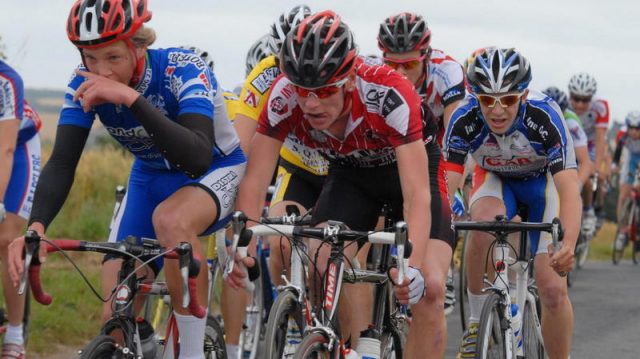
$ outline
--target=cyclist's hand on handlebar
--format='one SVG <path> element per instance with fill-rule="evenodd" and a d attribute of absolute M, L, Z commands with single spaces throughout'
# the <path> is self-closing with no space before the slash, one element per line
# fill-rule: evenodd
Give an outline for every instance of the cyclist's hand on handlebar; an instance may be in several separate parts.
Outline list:
<path fill-rule="evenodd" d="M 560 248 L 557 252 L 552 244 L 548 245 L 549 264 L 556 272 L 562 276 L 564 276 L 573 269 L 575 259 L 574 255 L 574 251 L 568 246 L 562 243 Z"/>
<path fill-rule="evenodd" d="M 230 286 L 234 289 L 240 289 L 245 287 L 245 279 L 248 275 L 246 268 L 253 268 L 257 263 L 256 258 L 249 256 L 242 256 L 237 252 L 234 260 L 236 264 L 233 268 L 232 272 L 228 274 L 225 280 L 229 286 Z"/>
<path fill-rule="evenodd" d="M 399 284 L 394 282 L 395 286 L 394 287 L 395 294 L 401 304 L 408 304 L 415 305 L 426 293 L 425 281 L 421 271 L 414 267 L 408 267 L 403 283 Z M 392 268 L 389 272 L 390 278 L 397 278 L 397 268 Z"/>

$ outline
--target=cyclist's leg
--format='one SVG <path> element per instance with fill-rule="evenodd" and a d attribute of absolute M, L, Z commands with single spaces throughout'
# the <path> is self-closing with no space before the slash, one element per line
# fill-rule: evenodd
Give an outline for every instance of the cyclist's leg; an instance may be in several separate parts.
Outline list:
<path fill-rule="evenodd" d="M 159 243 L 166 247 L 173 247 L 184 241 L 191 243 L 194 253 L 204 258 L 198 235 L 210 233 L 222 227 L 230 218 L 232 212 L 238 185 L 244 174 L 246 163 L 244 154 L 238 149 L 224 158 L 216 158 L 209 171 L 199 178 L 192 180 L 182 173 L 167 176 L 167 184 L 166 188 L 171 194 L 155 208 L 152 219 Z M 182 307 L 182 285 L 177 260 L 167 260 L 165 266 L 165 275 L 169 288 L 180 335 L 181 349 L 181 356 L 190 357 L 202 356 L 204 333 L 207 318 L 194 318 L 187 309 Z M 206 270 L 201 270 L 197 279 L 197 299 L 203 306 L 207 301 L 208 275 Z"/>
<path fill-rule="evenodd" d="M 569 354 L 573 327 L 573 315 L 572 306 L 568 296 L 566 278 L 560 277 L 550 266 L 548 254 L 548 246 L 552 243 L 549 233 L 531 232 L 529 237 L 531 250 L 535 255 L 535 279 L 539 290 L 542 307 L 542 331 L 546 350 L 551 358 L 567 358 Z M 546 185 L 540 185 L 533 180 L 520 183 L 522 187 L 517 191 L 521 196 L 517 198 L 526 203 L 529 209 L 529 221 L 550 223 L 554 217 L 559 216 L 559 204 L 557 200 L 557 192 L 551 174 L 547 173 L 547 177 L 542 177 L 538 180 L 546 180 Z"/>
<path fill-rule="evenodd" d="M 422 266 L 427 289 L 426 296 L 412 307 L 413 319 L 407 340 L 407 358 L 440 358 L 444 356 L 447 340 L 447 330 L 444 312 L 446 284 L 454 246 L 454 234 L 451 228 L 451 210 L 449 204 L 443 166 L 440 157 L 440 150 L 434 143 L 432 147 L 427 147 L 427 152 L 429 156 L 429 167 L 431 203 L 431 223 L 430 236 Z"/>
<path fill-rule="evenodd" d="M 0 223 L 0 251 L 1 273 L 4 297 L 9 324 L 3 342 L 20 345 L 24 344 L 23 321 L 25 302 L 25 296 L 19 296 L 11 283 L 8 274 L 8 257 L 7 248 L 11 241 L 22 234 L 26 225 L 30 212 L 33 195 L 40 171 L 40 144 L 39 137 L 35 136 L 24 144 L 16 146 L 11 173 L 4 197 L 4 202 L 6 213 L 6 219 Z"/>

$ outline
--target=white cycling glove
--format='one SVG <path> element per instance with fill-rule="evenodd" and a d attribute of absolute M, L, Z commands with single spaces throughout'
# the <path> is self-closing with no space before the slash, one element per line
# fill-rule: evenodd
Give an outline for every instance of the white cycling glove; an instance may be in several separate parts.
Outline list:
<path fill-rule="evenodd" d="M 426 292 L 426 288 L 424 278 L 420 270 L 414 267 L 409 266 L 407 270 L 406 275 L 410 280 L 409 289 L 409 301 L 410 305 L 414 305 L 424 296 Z"/>
<path fill-rule="evenodd" d="M 6 217 L 6 210 L 4 204 L 5 203 L 0 203 L 0 223 L 4 221 Z"/>

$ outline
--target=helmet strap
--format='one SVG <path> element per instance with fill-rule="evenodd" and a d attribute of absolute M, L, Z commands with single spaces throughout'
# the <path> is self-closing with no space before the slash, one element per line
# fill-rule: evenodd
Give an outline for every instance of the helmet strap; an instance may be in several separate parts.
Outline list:
<path fill-rule="evenodd" d="M 132 77 L 130 81 L 129 86 L 134 87 L 140 82 L 145 66 L 145 54 L 138 56 L 137 49 L 130 38 L 124 39 L 124 41 L 128 46 L 133 57 L 135 68 Z"/>

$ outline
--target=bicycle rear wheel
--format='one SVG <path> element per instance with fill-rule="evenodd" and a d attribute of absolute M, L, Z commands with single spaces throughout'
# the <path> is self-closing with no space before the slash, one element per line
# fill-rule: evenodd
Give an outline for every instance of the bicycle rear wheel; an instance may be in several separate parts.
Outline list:
<path fill-rule="evenodd" d="M 293 291 L 285 289 L 279 293 L 271 308 L 268 321 L 266 326 L 265 345 L 265 358 L 270 359 L 279 359 L 283 357 L 284 348 L 287 344 L 287 332 L 289 328 L 289 319 L 292 318 L 296 321 L 301 334 L 304 327 L 304 323 L 302 315 L 302 309 L 296 295 Z"/>
<path fill-rule="evenodd" d="M 499 359 L 506 358 L 507 345 L 511 345 L 510 340 L 505 340 L 505 333 L 502 327 L 503 319 L 505 310 L 504 305 L 500 303 L 502 299 L 499 294 L 492 292 L 488 296 L 482 309 L 478 334 L 476 352 L 476 358 L 481 359 Z"/>
<path fill-rule="evenodd" d="M 538 318 L 532 307 L 532 303 L 526 300 L 523 315 L 523 320 L 522 324 L 523 328 L 523 338 L 524 354 L 527 359 L 544 359 L 545 355 L 544 346 L 539 337 L 540 323 Z"/>
<path fill-rule="evenodd" d="M 333 359 L 339 357 L 339 348 L 335 348 L 331 351 L 328 349 L 329 339 L 325 334 L 318 332 L 311 332 L 303 339 L 293 358 L 296 359 Z"/>

